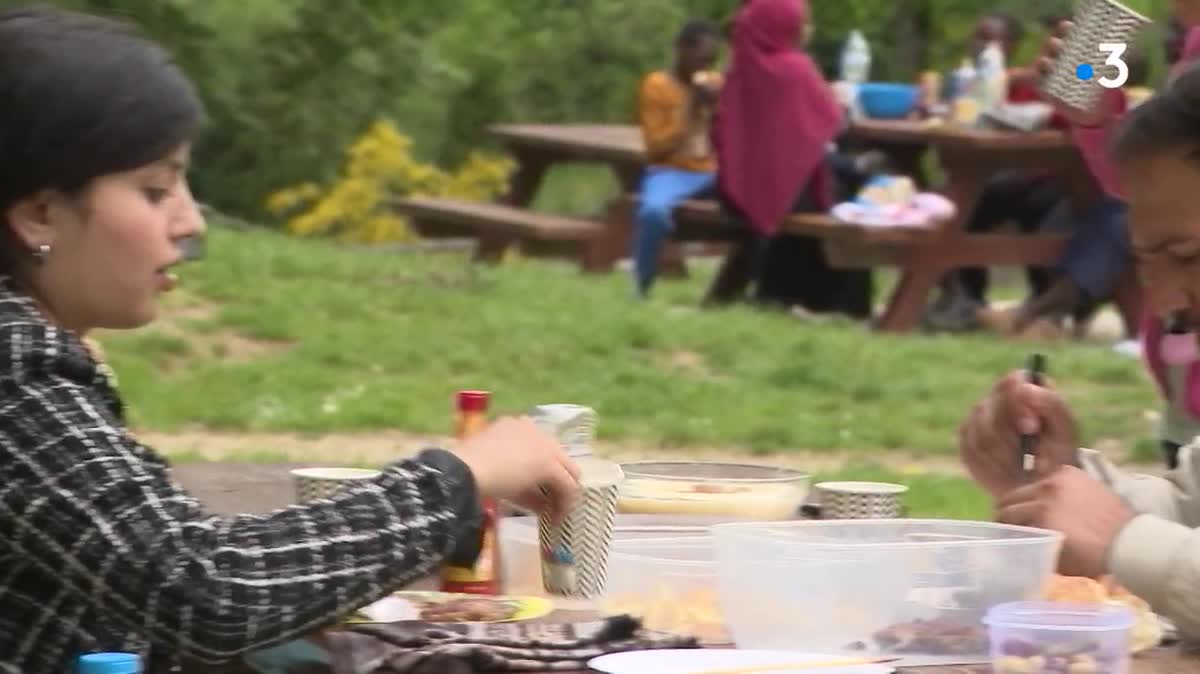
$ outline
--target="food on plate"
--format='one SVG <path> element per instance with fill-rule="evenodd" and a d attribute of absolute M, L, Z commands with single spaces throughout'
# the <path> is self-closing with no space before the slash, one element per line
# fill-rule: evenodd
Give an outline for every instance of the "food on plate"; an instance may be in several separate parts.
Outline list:
<path fill-rule="evenodd" d="M 716 589 L 695 589 L 688 591 L 673 591 L 663 588 L 653 594 L 619 595 L 606 600 L 604 607 L 607 612 L 614 614 L 627 614 L 641 618 L 643 626 L 650 629 L 693 636 L 705 644 L 726 644 L 730 642 L 719 607 Z"/>
<path fill-rule="evenodd" d="M 988 638 L 985 629 L 980 625 L 970 624 L 959 620 L 941 619 L 919 620 L 893 625 L 876 632 L 872 638 L 881 651 L 900 654 L 953 655 L 968 655 L 986 652 L 988 648 Z"/>
<path fill-rule="evenodd" d="M 1050 580 L 1043 594 L 1044 600 L 1088 604 L 1098 604 L 1102 603 L 1127 606 L 1135 612 L 1135 622 L 1130 637 L 1130 648 L 1132 652 L 1137 653 L 1159 645 L 1164 637 L 1164 629 L 1159 618 L 1145 601 L 1118 584 L 1113 577 L 1107 576 L 1097 579 L 1082 577 L 1055 575 Z"/>
<path fill-rule="evenodd" d="M 517 608 L 514 602 L 481 597 L 459 597 L 450 599 L 434 599 L 418 602 L 420 620 L 445 623 L 460 622 L 487 622 L 509 620 L 515 615 Z"/>
<path fill-rule="evenodd" d="M 1109 597 L 1109 591 L 1102 583 L 1094 579 L 1085 577 L 1055 575 L 1051 577 L 1043 594 L 1043 598 L 1050 601 L 1091 604 L 1105 602 Z"/>

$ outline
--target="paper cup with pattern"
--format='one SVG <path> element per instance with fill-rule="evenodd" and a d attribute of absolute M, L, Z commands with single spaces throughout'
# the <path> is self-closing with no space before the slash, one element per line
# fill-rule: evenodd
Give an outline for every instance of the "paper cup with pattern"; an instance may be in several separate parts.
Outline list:
<path fill-rule="evenodd" d="M 545 432 L 556 437 L 570 456 L 577 458 L 591 455 L 595 433 L 596 413 L 592 408 L 581 405 L 557 403 L 559 404 L 545 404 L 535 407 L 530 414 L 537 425 Z"/>
<path fill-rule="evenodd" d="M 902 496 L 909 488 L 898 484 L 868 482 L 825 482 L 814 485 L 820 503 L 822 519 L 892 519 L 901 517 L 903 513 Z"/>
<path fill-rule="evenodd" d="M 1114 0 L 1079 0 L 1072 18 L 1072 27 L 1062 41 L 1061 48 L 1049 72 L 1039 84 L 1044 98 L 1082 112 L 1094 110 L 1105 88 L 1098 82 L 1102 78 L 1116 78 L 1119 66 L 1106 64 L 1110 54 L 1100 49 L 1101 44 L 1127 44 L 1126 52 L 1118 58 L 1128 62 L 1139 32 L 1151 23 L 1149 19 Z"/>
<path fill-rule="evenodd" d="M 290 470 L 297 502 L 304 503 L 320 499 L 328 498 L 355 481 L 367 480 L 380 476 L 380 471 L 367 469 L 336 467 L 314 467 Z"/>
<path fill-rule="evenodd" d="M 543 586 L 547 593 L 566 597 L 593 598 L 603 595 L 606 583 L 609 557 L 614 529 L 618 491 L 624 476 L 619 465 L 591 457 L 584 457 L 578 461 L 581 472 L 582 493 L 578 505 L 560 522 L 553 522 L 543 515 L 539 521 L 539 542 L 541 550 Z"/>

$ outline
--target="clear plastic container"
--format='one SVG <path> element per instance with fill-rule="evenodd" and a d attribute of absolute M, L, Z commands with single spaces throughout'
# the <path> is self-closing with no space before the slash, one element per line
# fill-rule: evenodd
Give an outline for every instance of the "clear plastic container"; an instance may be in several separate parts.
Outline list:
<path fill-rule="evenodd" d="M 1130 652 L 1130 634 L 1135 622 L 1134 612 L 1126 606 L 1101 604 L 1089 605 L 1036 601 L 1008 603 L 994 607 L 983 620 L 989 629 L 993 669 L 996 674 L 1124 674 L 1129 670 Z"/>
<path fill-rule="evenodd" d="M 652 629 L 695 636 L 705 643 L 713 645 L 730 643 L 719 605 L 717 589 L 717 567 L 712 537 L 705 535 L 686 538 L 627 540 L 610 555 L 607 589 L 601 608 L 608 613 L 627 613 L 641 618 L 645 626 Z"/>
<path fill-rule="evenodd" d="M 759 520 L 785 520 L 795 518 L 808 496 L 811 476 L 792 469 L 761 465 L 706 462 L 634 462 L 621 464 L 625 475 L 618 502 L 618 511 L 623 513 L 722 516 Z"/>
<path fill-rule="evenodd" d="M 992 606 L 1037 597 L 1054 571 L 1062 536 L 1056 532 L 982 522 L 901 519 L 735 523 L 713 526 L 720 607 L 735 642 L 739 648 L 807 650 L 902 658 L 905 666 L 987 662 L 990 656 L 983 617 Z"/>
<path fill-rule="evenodd" d="M 620 570 L 631 554 L 664 549 L 654 547 L 695 542 L 707 551 L 707 559 L 712 563 L 711 525 L 739 521 L 744 518 L 676 515 L 652 515 L 618 514 L 615 525 L 609 575 L 610 587 L 615 577 L 618 587 L 629 587 L 621 582 L 628 574 Z M 538 595 L 543 594 L 536 516 L 504 517 L 499 524 L 502 560 L 502 590 L 505 594 Z M 667 562 L 656 564 L 659 571 L 672 565 Z M 715 575 L 715 565 L 708 577 L 710 581 Z"/>

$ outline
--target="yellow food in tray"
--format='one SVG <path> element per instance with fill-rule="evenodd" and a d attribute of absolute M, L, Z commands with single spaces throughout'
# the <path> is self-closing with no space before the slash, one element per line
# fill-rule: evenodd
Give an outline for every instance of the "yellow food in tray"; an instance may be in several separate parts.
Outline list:
<path fill-rule="evenodd" d="M 664 587 L 651 594 L 623 595 L 607 598 L 604 603 L 605 611 L 612 614 L 624 613 L 640 618 L 644 626 L 649 629 L 693 636 L 708 645 L 723 645 L 731 642 L 719 608 L 716 590 L 708 589 L 696 589 L 685 591 L 673 591 Z"/>
<path fill-rule="evenodd" d="M 624 513 L 651 514 L 726 515 L 765 520 L 789 519 L 794 517 L 805 495 L 804 491 L 790 484 L 765 484 L 745 485 L 710 483 L 675 480 L 639 480 L 625 482 L 619 495 L 618 511 Z"/>

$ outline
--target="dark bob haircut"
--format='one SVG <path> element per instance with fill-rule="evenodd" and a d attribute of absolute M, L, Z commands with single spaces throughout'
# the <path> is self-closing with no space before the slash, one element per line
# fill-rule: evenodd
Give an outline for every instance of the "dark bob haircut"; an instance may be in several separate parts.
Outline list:
<path fill-rule="evenodd" d="M 195 134 L 203 118 L 203 107 L 193 86 L 164 49 L 140 35 L 132 26 L 115 20 L 49 8 L 33 7 L 0 11 L 0 226 L 0 262 L 14 254 L 12 236 L 2 215 L 19 200 L 46 188 L 75 193 L 97 177 L 141 167 L 162 158 Z"/>

